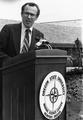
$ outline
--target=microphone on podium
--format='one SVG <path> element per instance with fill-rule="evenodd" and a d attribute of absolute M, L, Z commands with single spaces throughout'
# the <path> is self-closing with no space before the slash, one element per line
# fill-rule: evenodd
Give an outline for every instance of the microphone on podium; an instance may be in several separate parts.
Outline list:
<path fill-rule="evenodd" d="M 52 49 L 52 47 L 48 41 L 44 38 L 42 38 L 36 43 L 35 47 L 36 51 L 38 49 Z"/>

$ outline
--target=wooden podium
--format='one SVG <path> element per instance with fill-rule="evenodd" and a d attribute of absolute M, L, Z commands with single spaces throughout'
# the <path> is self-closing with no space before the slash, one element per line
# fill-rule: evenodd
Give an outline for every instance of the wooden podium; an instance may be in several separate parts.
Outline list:
<path fill-rule="evenodd" d="M 13 58 L 4 61 L 2 72 L 3 93 L 3 103 L 2 114 L 3 120 L 47 120 L 47 118 L 45 118 L 40 109 L 39 100 L 39 93 L 41 85 L 43 81 L 47 74 L 53 71 L 57 71 L 60 72 L 65 78 L 66 62 L 66 52 L 62 50 L 54 49 L 56 50 L 39 50 L 26 54 L 19 55 Z M 66 110 L 64 107 L 64 109 L 60 116 L 54 120 L 66 120 Z"/>

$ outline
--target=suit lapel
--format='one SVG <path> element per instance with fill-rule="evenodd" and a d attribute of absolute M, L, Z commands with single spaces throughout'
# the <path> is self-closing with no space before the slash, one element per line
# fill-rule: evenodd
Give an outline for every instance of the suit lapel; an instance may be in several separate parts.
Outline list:
<path fill-rule="evenodd" d="M 19 54 L 20 49 L 20 45 L 21 35 L 21 22 L 20 24 L 16 24 L 16 26 L 14 26 L 14 32 L 13 30 L 14 38 L 14 44 L 16 52 L 16 54 Z"/>
<path fill-rule="evenodd" d="M 30 50 L 34 49 L 35 48 L 36 38 L 35 40 L 36 36 L 36 31 L 34 27 L 32 31 L 32 36 L 31 41 Z"/>
<path fill-rule="evenodd" d="M 35 45 L 41 38 L 42 37 L 43 39 L 43 34 L 42 34 L 37 30 L 34 28 L 33 27 L 32 34 L 31 43 L 30 50 L 34 50 L 35 49 Z"/>

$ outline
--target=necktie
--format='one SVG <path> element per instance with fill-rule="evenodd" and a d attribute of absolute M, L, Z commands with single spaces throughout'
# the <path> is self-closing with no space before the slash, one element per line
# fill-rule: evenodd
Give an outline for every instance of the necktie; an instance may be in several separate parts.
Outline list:
<path fill-rule="evenodd" d="M 25 33 L 24 42 L 23 40 L 23 45 L 21 53 L 25 53 L 28 52 L 29 46 L 29 37 L 30 29 L 26 29 Z"/>

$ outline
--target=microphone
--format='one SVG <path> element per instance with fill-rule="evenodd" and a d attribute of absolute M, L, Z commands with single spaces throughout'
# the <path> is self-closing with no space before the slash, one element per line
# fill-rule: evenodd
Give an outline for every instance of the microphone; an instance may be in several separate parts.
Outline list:
<path fill-rule="evenodd" d="M 44 38 L 42 38 L 37 42 L 35 47 L 37 48 L 35 49 L 52 49 L 52 47 L 48 41 Z"/>

